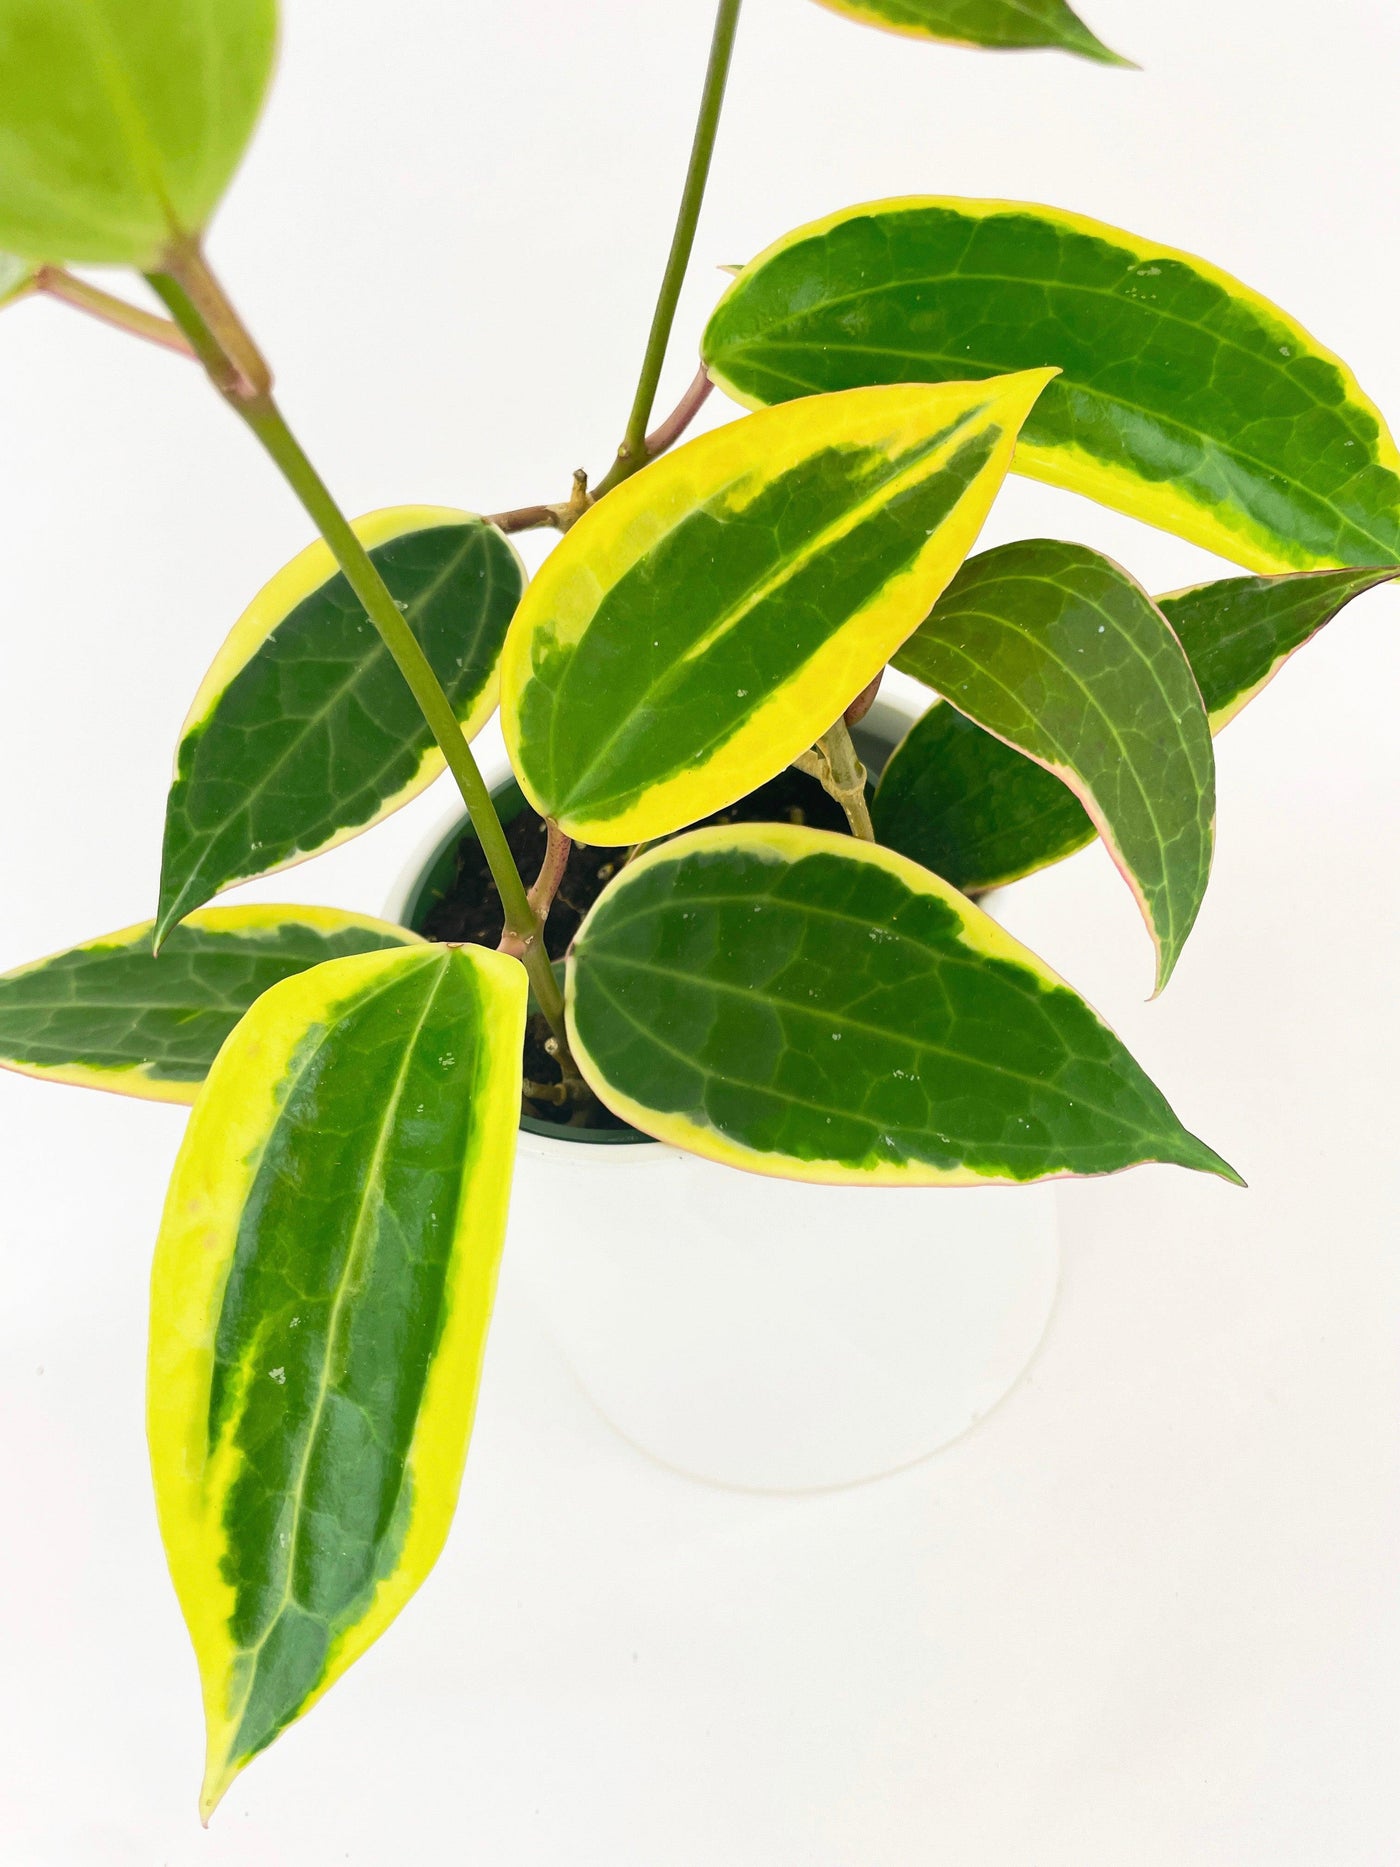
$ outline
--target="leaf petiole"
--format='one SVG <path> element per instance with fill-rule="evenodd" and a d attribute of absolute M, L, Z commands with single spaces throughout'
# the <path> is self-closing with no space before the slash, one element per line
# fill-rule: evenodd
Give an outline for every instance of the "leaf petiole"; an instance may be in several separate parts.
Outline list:
<path fill-rule="evenodd" d="M 866 798 L 866 770 L 857 753 L 844 714 L 818 741 L 817 745 L 794 762 L 799 768 L 816 777 L 831 797 L 840 804 L 846 815 L 853 837 L 870 843 L 876 840 Z"/>
<path fill-rule="evenodd" d="M 81 311 L 101 322 L 186 357 L 195 356 L 190 342 L 174 322 L 130 304 L 125 300 L 94 286 L 57 266 L 44 265 L 34 274 L 31 289 Z"/>

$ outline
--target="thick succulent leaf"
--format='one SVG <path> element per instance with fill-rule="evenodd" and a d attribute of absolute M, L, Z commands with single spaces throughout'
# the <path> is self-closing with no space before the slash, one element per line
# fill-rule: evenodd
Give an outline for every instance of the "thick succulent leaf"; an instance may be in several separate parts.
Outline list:
<path fill-rule="evenodd" d="M 465 1457 L 500 1254 L 519 1106 L 526 978 L 518 962 L 482 948 L 417 947 L 334 960 L 275 986 L 254 1005 L 221 1052 L 193 1112 L 170 1187 L 153 1273 L 147 1422 L 162 1537 L 201 1673 L 209 1744 L 201 1809 L 206 1818 L 237 1772 L 332 1684 L 386 1627 L 433 1566 L 450 1525 Z"/>
<path fill-rule="evenodd" d="M 272 69 L 276 32 L 276 0 L 0 0 L 0 245 L 35 259 L 125 263 L 149 270 L 176 236 L 199 232 L 216 206 L 252 132 Z"/>
<path fill-rule="evenodd" d="M 806 827 L 765 825 L 699 830 L 649 852 L 625 868 L 600 897 L 576 939 L 568 974 L 569 1035 L 582 1072 L 608 1107 L 645 1132 L 706 1157 L 778 1177 L 851 1184 L 965 1184 L 1108 1172 L 1153 1159 L 1236 1177 L 1215 1152 L 1187 1133 L 1121 1044 L 1071 988 L 945 882 L 891 851 Z"/>
<path fill-rule="evenodd" d="M 37 269 L 34 263 L 0 251 L 0 308 L 27 293 L 32 287 Z"/>
<path fill-rule="evenodd" d="M 260 592 L 226 640 L 200 688 L 181 735 L 167 808 L 157 929 L 159 939 L 189 911 L 232 883 L 281 868 L 357 835 L 422 791 L 444 769 L 444 760 L 401 674 L 324 543 L 318 541 L 293 560 Z M 400 507 L 368 514 L 354 525 L 427 655 L 470 739 L 495 709 L 501 649 L 525 579 L 519 558 L 503 534 L 472 515 L 434 507 Z"/>
<path fill-rule="evenodd" d="M 1054 776 L 940 700 L 915 724 L 885 766 L 871 810 L 879 839 L 930 868 L 960 888 L 978 892 L 1016 880 L 1085 847 L 1096 835 L 1094 824 L 1074 794 Z M 1219 732 L 1268 682 L 1285 661 L 1357 594 L 1398 574 L 1389 568 L 1223 579 L 1156 599 L 1182 644 L 1202 695 L 1212 732 Z"/>
<path fill-rule="evenodd" d="M 987 383 L 871 390 L 811 400 L 735 423 L 691 442 L 621 484 L 574 526 L 538 574 L 511 627 L 503 662 L 502 721 L 514 769 L 530 802 L 581 842 L 616 845 L 662 836 L 726 806 L 772 777 L 824 732 L 918 623 L 970 548 L 1007 469 L 1017 432 L 1048 375 L 1032 372 Z"/>
<path fill-rule="evenodd" d="M 1198 259 L 1098 222 L 1052 209 L 994 201 L 910 197 L 852 208 L 788 234 L 742 270 L 712 316 L 702 348 L 712 378 L 748 407 L 865 384 L 976 377 L 1049 364 L 1062 370 L 1029 416 L 1016 452 L 1016 471 L 1078 491 L 1262 572 L 1400 562 L 1400 457 L 1380 415 L 1343 364 L 1276 307 L 1228 275 Z"/>
<path fill-rule="evenodd" d="M 819 0 L 819 4 L 853 19 L 894 32 L 947 43 L 995 49 L 1054 48 L 1113 65 L 1127 63 L 1103 44 L 1062 0 Z"/>
<path fill-rule="evenodd" d="M 152 952 L 153 923 L 148 921 L 59 952 L 0 977 L 0 1065 L 33 1076 L 161 1101 L 191 1103 L 225 1039 L 259 995 L 283 979 L 335 958 L 420 942 L 418 936 L 388 923 L 330 908 L 253 905 L 202 910 L 173 931 L 157 958 Z"/>
<path fill-rule="evenodd" d="M 1202 699 L 1182 646 L 1153 600 L 1119 567 L 1087 546 L 1032 539 L 1001 547 L 967 561 L 921 627 L 895 656 L 895 666 L 932 686 L 962 713 L 1063 781 L 1084 806 L 1137 898 L 1157 950 L 1157 990 L 1166 985 L 1199 910 L 1210 873 L 1215 812 L 1215 777 L 1211 733 Z"/>

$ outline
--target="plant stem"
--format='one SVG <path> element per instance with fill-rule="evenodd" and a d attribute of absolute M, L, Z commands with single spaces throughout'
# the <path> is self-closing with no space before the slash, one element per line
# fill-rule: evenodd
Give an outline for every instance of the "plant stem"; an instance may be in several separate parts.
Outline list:
<path fill-rule="evenodd" d="M 504 533 L 510 534 L 549 527 L 557 528 L 557 507 L 542 504 L 507 510 L 487 515 L 485 521 Z"/>
<path fill-rule="evenodd" d="M 742 0 L 719 0 L 708 64 L 687 175 L 667 263 L 653 317 L 639 380 L 624 436 L 613 465 L 595 493 L 599 497 L 646 463 L 646 434 L 686 270 L 690 258 L 713 153 Z"/>
<path fill-rule="evenodd" d="M 486 521 L 506 534 L 548 527 L 564 531 L 581 515 L 580 506 L 592 505 L 599 494 L 587 495 L 586 482 L 583 490 L 586 499 L 580 502 L 576 473 L 574 496 L 564 504 L 540 504 L 507 510 L 487 516 Z M 710 394 L 713 386 L 703 363 L 677 406 L 645 439 L 646 463 L 667 451 L 680 438 Z"/>
<path fill-rule="evenodd" d="M 644 465 L 665 452 L 680 438 L 711 393 L 713 385 L 703 362 L 676 407 L 646 438 Z"/>
<path fill-rule="evenodd" d="M 844 715 L 821 737 L 818 744 L 827 768 L 826 775 L 818 774 L 825 789 L 843 806 L 853 837 L 872 842 L 876 841 L 866 799 L 866 771 L 857 754 Z"/>
<path fill-rule="evenodd" d="M 529 904 L 537 919 L 541 934 L 566 869 L 572 849 L 572 841 L 552 818 L 545 818 L 547 840 L 546 849 L 538 876 L 528 895 Z"/>
<path fill-rule="evenodd" d="M 77 309 L 109 325 L 191 359 L 194 352 L 188 339 L 173 321 L 143 310 L 78 278 L 59 267 L 45 265 L 34 276 L 33 289 Z"/>
<path fill-rule="evenodd" d="M 217 388 L 259 440 L 315 524 L 401 672 L 456 781 L 503 904 L 507 940 L 525 965 L 539 1004 L 558 1043 L 561 1067 L 566 1078 L 578 1074 L 568 1049 L 562 994 L 539 935 L 541 926 L 513 858 L 487 786 L 450 703 L 426 655 L 362 543 L 286 423 L 272 395 L 270 371 L 202 257 L 183 248 L 170 256 L 171 272 L 150 275 L 150 281 L 189 338 Z M 212 321 L 204 308 L 210 301 L 218 305 Z"/>

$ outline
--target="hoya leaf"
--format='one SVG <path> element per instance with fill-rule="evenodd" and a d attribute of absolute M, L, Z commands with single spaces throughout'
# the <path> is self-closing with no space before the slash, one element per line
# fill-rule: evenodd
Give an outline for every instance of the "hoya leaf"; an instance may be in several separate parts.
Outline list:
<path fill-rule="evenodd" d="M 258 594 L 225 642 L 200 688 L 183 729 L 167 809 L 157 930 L 160 940 L 184 915 L 232 883 L 289 865 L 355 836 L 421 792 L 444 769 L 444 760 L 401 674 L 324 543 L 318 541 L 293 560 Z M 368 514 L 354 525 L 422 646 L 470 739 L 486 723 L 496 704 L 500 652 L 525 579 L 518 556 L 501 532 L 472 515 L 435 507 L 399 507 Z"/>
<path fill-rule="evenodd" d="M 886 765 L 871 809 L 879 838 L 964 889 L 978 892 L 1014 881 L 1068 855 L 1094 839 L 1095 826 L 1074 794 L 1052 774 L 939 701 L 914 725 Z M 1221 580 L 1156 599 L 1182 644 L 1203 697 L 1212 732 L 1217 732 L 1266 685 L 1287 659 L 1356 595 L 1398 574 L 1386 567 Z"/>
<path fill-rule="evenodd" d="M 1064 781 L 1084 806 L 1136 896 L 1157 950 L 1157 990 L 1166 984 L 1198 913 L 1210 873 L 1215 812 L 1215 772 L 1210 728 L 1195 678 L 1179 641 L 1151 598 L 1119 567 L 1087 546 L 1032 539 L 1004 546 L 967 561 L 921 627 L 895 656 L 895 665 L 933 687 L 969 718 Z"/>
<path fill-rule="evenodd" d="M 0 0 L 0 245 L 34 260 L 125 263 L 149 271 L 179 237 L 197 234 L 211 216 L 251 136 L 271 74 L 276 38 L 276 0 Z"/>
<path fill-rule="evenodd" d="M 1268 684 L 1291 656 L 1359 594 L 1400 575 L 1394 567 L 1384 566 L 1269 577 L 1247 577 L 1204 583 L 1157 599 L 1191 662 L 1214 729 L 1216 733 Z"/>
<path fill-rule="evenodd" d="M 1380 415 L 1343 364 L 1277 307 L 1218 269 L 1184 253 L 1061 210 L 995 201 L 913 197 L 854 207 L 788 234 L 744 269 L 721 300 L 704 335 L 703 353 L 713 379 L 748 407 L 867 384 L 963 379 L 1052 364 L 1062 371 L 1031 412 L 1016 450 L 1016 471 L 1078 491 L 1259 571 L 1400 563 L 1400 457 Z"/>
<path fill-rule="evenodd" d="M 31 963 L 0 978 L 0 1065 L 29 1075 L 161 1101 L 191 1103 L 226 1037 L 260 994 L 283 979 L 334 958 L 396 946 L 420 944 L 418 936 L 385 922 L 330 908 L 250 905 L 201 910 L 172 932 L 157 958 L 152 952 L 153 923 L 147 921 Z"/>
<path fill-rule="evenodd" d="M 171 1183 L 153 1269 L 147 1424 L 162 1538 L 201 1671 L 208 1741 L 201 1809 L 206 1819 L 238 1771 L 302 1714 L 386 1628 L 437 1560 L 453 1514 L 470 1431 L 504 1228 L 520 1092 L 526 977 L 517 960 L 481 949 L 418 946 L 334 960 L 276 985 L 256 1002 L 223 1049 L 196 1103 Z"/>
<path fill-rule="evenodd" d="M 612 491 L 571 529 L 533 582 L 510 630 L 502 667 L 502 723 L 516 775 L 532 804 L 577 840 L 607 846 L 662 836 L 723 808 L 772 777 L 825 731 L 918 624 L 972 544 L 1004 476 L 1018 430 L 1048 375 L 1031 372 L 986 383 L 870 390 L 817 398 L 729 425 L 668 454 Z"/>
<path fill-rule="evenodd" d="M 1104 63 L 1120 65 L 1128 63 L 1102 43 L 1063 0 L 819 0 L 819 4 L 859 21 L 904 35 L 955 44 L 1003 50 L 1041 48 L 1058 49 Z"/>
<path fill-rule="evenodd" d="M 948 1185 L 1104 1173 L 1154 1159 L 1235 1177 L 1218 1155 L 1187 1132 L 1121 1044 L 1071 988 L 944 881 L 890 850 L 794 825 L 706 828 L 662 845 L 629 864 L 602 894 L 576 938 L 568 974 L 568 1019 L 574 1055 L 592 1088 L 615 1113 L 645 1132 L 708 1158 L 780 1177 L 831 1183 Z"/>
<path fill-rule="evenodd" d="M 961 890 L 975 894 L 1016 881 L 1088 845 L 1098 833 L 1082 803 L 1056 775 L 979 726 L 948 703 L 938 699 L 911 728 L 887 762 L 871 805 L 872 822 L 880 842 L 923 864 Z"/>

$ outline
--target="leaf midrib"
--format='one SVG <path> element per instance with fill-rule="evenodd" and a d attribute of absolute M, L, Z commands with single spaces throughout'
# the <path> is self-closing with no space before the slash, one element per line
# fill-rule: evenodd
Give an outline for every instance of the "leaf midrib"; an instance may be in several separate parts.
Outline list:
<path fill-rule="evenodd" d="M 1076 388 L 1100 400 L 1193 438 L 1207 454 L 1214 454 L 1252 469 L 1264 480 L 1275 480 L 1281 471 L 1277 463 L 1266 462 L 1187 422 L 1144 404 L 1137 403 L 1103 388 L 1099 384 L 1076 377 L 1072 379 Z M 1330 513 L 1342 527 L 1353 530 L 1393 556 L 1397 553 L 1394 545 L 1389 546 L 1367 525 L 1351 514 L 1344 513 L 1331 497 L 1314 489 L 1289 471 L 1284 473 L 1287 485 Z M 852 343 L 842 346 L 847 354 L 924 360 L 953 370 L 964 369 L 970 364 L 967 356 L 951 357 L 935 349 L 921 349 L 912 344 L 898 348 L 864 343 Z M 819 341 L 789 338 L 774 342 L 774 348 L 784 351 L 796 350 L 803 353 L 824 351 L 829 345 Z M 1120 462 L 1097 455 L 1090 456 L 1117 477 L 1137 480 L 1141 476 L 1124 472 Z M 798 387 L 813 392 L 821 392 L 822 385 L 777 369 L 771 373 L 784 376 Z M 762 338 L 733 346 L 734 353 L 761 351 L 764 343 L 772 340 Z M 1001 372 L 1001 365 L 979 356 L 971 360 L 974 367 L 983 369 L 994 375 Z M 1379 467 L 1394 480 L 1398 477 L 1368 449 L 1364 464 L 1368 468 Z M 1273 530 L 1251 512 L 1248 516 L 1249 523 L 1274 535 Z M 1188 483 L 1174 476 L 1164 484 L 1179 492 Z M 1063 451 L 1067 443 L 1050 443 L 1055 452 Z M 1200 331 L 1205 328 L 1182 320 L 1187 328 Z M 1314 399 L 1315 406 L 1326 412 L 1330 406 Z M 982 282 L 976 275 L 959 274 L 959 278 L 969 278 Z M 1256 362 L 1260 360 L 1253 352 L 1243 351 Z M 1013 280 L 1000 281 L 990 278 L 987 282 L 1017 283 Z M 1218 516 L 1218 502 L 1209 509 Z M 1107 298 L 1112 295 L 1105 293 L 1099 295 Z M 1334 404 L 1330 412 L 1336 413 Z M 1202 503 L 1193 499 L 1192 504 Z"/>
<path fill-rule="evenodd" d="M 1116 1125 L 1120 1131 L 1151 1139 L 1143 1129 L 1130 1127 L 1121 1114 L 1068 1092 L 1043 1077 L 1029 1075 L 879 1026 L 869 1025 L 843 1014 L 826 1014 L 826 1022 L 879 1037 L 886 1042 L 902 1042 L 917 1050 L 1031 1086 L 1073 1107 L 1082 1107 Z M 706 1064 L 668 1044 L 652 1027 L 643 1024 L 596 977 L 594 983 L 615 1009 L 643 1036 L 700 1076 L 769 1094 L 776 1100 L 823 1114 L 861 1121 L 878 1130 L 882 1125 L 874 1118 L 845 1106 L 821 1104 L 766 1083 L 754 1082 Z M 766 990 L 735 986 L 629 959 L 626 964 L 593 956 L 595 966 L 604 963 L 675 980 L 699 990 L 711 990 L 751 1002 L 756 999 L 776 1009 L 819 1019 L 823 1014 L 797 1002 L 781 999 Z M 1085 1061 L 1062 1047 L 1065 1061 Z M 907 1124 L 894 1124 L 909 1133 L 925 1132 Z M 991 1143 L 977 1143 L 990 1149 Z"/>
<path fill-rule="evenodd" d="M 949 466 L 959 437 L 991 407 L 990 401 L 967 409 L 912 465 L 883 479 L 880 484 L 826 525 L 712 621 L 705 634 L 666 667 L 661 677 L 645 690 L 577 770 L 570 791 L 558 804 L 565 811 L 643 710 L 654 710 L 657 702 L 676 687 L 694 663 L 720 645 L 758 605 L 781 591 L 795 576 L 844 539 L 883 506 Z M 696 765 L 735 736 L 781 688 L 797 677 L 799 669 L 777 688 L 764 695 L 738 719 L 721 725 L 704 744 Z M 562 712 L 562 689 L 552 712 L 549 751 L 551 772 L 556 771 L 557 731 Z M 837 623 L 824 640 L 828 643 L 855 619 L 849 616 Z M 707 506 L 733 490 L 733 483 L 711 493 Z M 594 811 L 616 802 L 616 795 L 595 800 Z M 915 564 L 924 553 L 920 549 L 912 560 Z M 870 602 L 854 613 L 859 616 Z"/>
<path fill-rule="evenodd" d="M 309 1469 L 331 1385 L 330 1369 L 337 1342 L 337 1331 L 350 1288 L 357 1282 L 365 1230 L 371 1208 L 378 1210 L 383 1162 L 415 1049 L 448 971 L 446 960 L 433 955 L 439 969 L 410 1037 L 406 1038 L 396 1079 L 381 1108 L 378 1129 L 342 1270 L 327 1319 L 319 1381 L 293 1490 L 293 1519 L 285 1548 L 285 1576 L 282 1594 L 256 1643 L 238 1650 L 249 1659 L 247 1686 L 236 1712 L 230 1714 L 230 1727 L 237 1735 L 255 1685 L 257 1658 L 289 1606 L 294 1604 L 293 1581 Z M 352 1009 L 360 1011 L 404 982 L 392 976 L 381 988 L 358 999 Z M 298 1078 L 311 1066 L 308 1058 Z"/>

